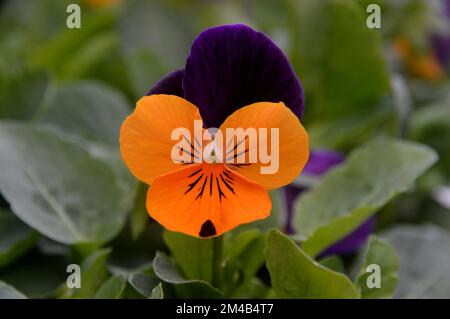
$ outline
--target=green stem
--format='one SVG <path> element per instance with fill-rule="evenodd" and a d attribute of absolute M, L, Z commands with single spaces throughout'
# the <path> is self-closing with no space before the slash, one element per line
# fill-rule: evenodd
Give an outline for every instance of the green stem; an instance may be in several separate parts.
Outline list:
<path fill-rule="evenodd" d="M 219 289 L 221 288 L 222 284 L 222 271 L 223 273 L 222 265 L 223 243 L 223 236 L 220 236 L 213 238 L 213 250 L 212 271 L 213 271 L 212 278 L 212 282 L 213 286 Z"/>

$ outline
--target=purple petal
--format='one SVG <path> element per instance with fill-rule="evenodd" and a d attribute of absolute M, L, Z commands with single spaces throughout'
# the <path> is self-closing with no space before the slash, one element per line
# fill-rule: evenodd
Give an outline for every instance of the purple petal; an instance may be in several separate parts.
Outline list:
<path fill-rule="evenodd" d="M 449 19 L 450 17 L 450 0 L 444 0 L 443 11 L 444 15 L 448 17 Z"/>
<path fill-rule="evenodd" d="M 344 255 L 352 253 L 357 250 L 361 248 L 365 243 L 370 234 L 373 232 L 375 224 L 375 217 L 372 216 L 355 230 L 351 233 L 333 245 L 324 250 L 320 255 L 320 257 L 324 257 L 330 255 Z"/>
<path fill-rule="evenodd" d="M 432 44 L 438 60 L 442 66 L 446 66 L 450 63 L 450 36 L 448 31 L 446 34 L 436 34 L 432 36 Z M 443 0 L 442 7 L 442 12 L 443 16 L 447 18 L 448 22 L 450 22 L 450 0 Z"/>
<path fill-rule="evenodd" d="M 436 56 L 440 64 L 444 66 L 447 66 L 450 60 L 450 36 L 438 35 L 434 35 L 432 39 L 433 43 L 434 50 L 436 54 Z"/>
<path fill-rule="evenodd" d="M 183 89 L 182 87 L 182 83 L 184 75 L 184 70 L 180 69 L 172 72 L 168 74 L 158 81 L 151 89 L 146 95 L 159 94 L 166 94 L 175 95 L 180 97 L 184 97 Z"/>
<path fill-rule="evenodd" d="M 193 43 L 186 65 L 183 83 L 185 98 L 197 106 L 207 127 L 218 127 L 228 116 L 241 107 L 257 102 L 278 102 L 282 101 L 300 118 L 303 113 L 303 91 L 299 81 L 285 55 L 267 36 L 244 25 L 227 25 L 208 29 L 202 32 Z"/>
<path fill-rule="evenodd" d="M 339 153 L 329 150 L 317 150 L 311 152 L 309 159 L 303 171 L 303 173 L 307 175 L 320 176 L 327 172 L 330 169 L 335 166 L 344 162 L 344 157 Z"/>

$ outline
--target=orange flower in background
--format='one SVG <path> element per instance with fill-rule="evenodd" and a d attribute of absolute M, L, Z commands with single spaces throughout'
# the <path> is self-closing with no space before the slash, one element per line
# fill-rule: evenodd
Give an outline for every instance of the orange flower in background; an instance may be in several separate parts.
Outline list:
<path fill-rule="evenodd" d="M 102 8 L 116 6 L 122 3 L 124 1 L 122 0 L 85 0 L 85 2 L 89 7 L 96 8 Z"/>
<path fill-rule="evenodd" d="M 430 52 L 426 53 L 419 53 L 415 51 L 411 42 L 407 38 L 399 36 L 395 39 L 394 44 L 394 49 L 396 53 L 399 57 L 404 62 L 407 69 L 411 74 L 419 78 L 421 78 L 430 82 L 436 82 L 442 79 L 444 75 L 444 72 L 437 58 L 434 54 Z"/>
<path fill-rule="evenodd" d="M 150 185 L 147 196 L 147 210 L 152 217 L 167 229 L 199 237 L 207 237 L 219 235 L 234 228 L 238 225 L 269 217 L 271 209 L 271 201 L 267 190 L 277 188 L 288 184 L 299 175 L 308 158 L 308 137 L 298 118 L 282 103 L 260 102 L 241 108 L 228 117 L 220 127 L 223 132 L 228 128 L 279 128 L 279 170 L 274 174 L 260 174 L 261 163 L 230 164 L 226 163 L 194 163 L 195 152 L 194 144 L 199 141 L 190 140 L 192 160 L 188 163 L 175 163 L 170 156 L 175 142 L 171 138 L 171 134 L 174 129 L 181 127 L 187 128 L 194 137 L 194 120 L 202 120 L 198 108 L 182 98 L 171 95 L 153 95 L 144 97 L 138 101 L 135 111 L 126 119 L 121 128 L 120 139 L 122 157 L 134 176 L 143 182 Z M 237 149 L 231 147 L 224 152 L 236 156 Z"/>

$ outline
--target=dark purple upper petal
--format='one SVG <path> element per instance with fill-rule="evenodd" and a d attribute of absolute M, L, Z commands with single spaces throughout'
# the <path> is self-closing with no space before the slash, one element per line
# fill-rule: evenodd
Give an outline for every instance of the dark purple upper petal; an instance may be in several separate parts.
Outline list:
<path fill-rule="evenodd" d="M 166 94 L 175 95 L 180 97 L 184 97 L 183 89 L 182 87 L 182 83 L 184 75 L 184 69 L 180 69 L 172 72 L 168 74 L 158 81 L 151 89 L 146 95 L 157 94 Z"/>
<path fill-rule="evenodd" d="M 354 231 L 321 253 L 321 257 L 333 254 L 348 254 L 353 252 L 358 249 L 363 245 L 374 228 L 375 218 L 371 217 Z M 311 152 L 309 159 L 303 171 L 303 174 L 315 176 L 320 176 L 324 174 L 332 168 L 344 162 L 344 158 L 341 154 L 328 150 L 317 150 Z M 286 232 L 290 234 L 294 233 L 294 230 L 292 226 L 293 212 L 293 206 L 295 201 L 303 192 L 308 191 L 308 189 L 290 185 L 284 188 L 284 192 L 288 216 L 286 222 Z"/>
<path fill-rule="evenodd" d="M 244 25 L 226 25 L 205 30 L 194 40 L 186 65 L 183 86 L 185 98 L 197 106 L 207 127 L 218 127 L 228 116 L 241 107 L 257 102 L 283 102 L 300 118 L 303 113 L 303 91 L 299 81 L 285 55 L 267 36 Z"/>

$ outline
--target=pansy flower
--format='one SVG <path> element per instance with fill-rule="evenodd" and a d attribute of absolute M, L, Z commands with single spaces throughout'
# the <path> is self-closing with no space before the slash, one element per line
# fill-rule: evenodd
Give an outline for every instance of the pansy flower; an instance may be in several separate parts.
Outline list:
<path fill-rule="evenodd" d="M 342 239 L 324 250 L 320 255 L 322 257 L 335 254 L 342 255 L 349 254 L 355 251 L 364 245 L 369 235 L 373 232 L 375 224 L 375 218 L 371 217 L 352 232 Z M 344 162 L 344 157 L 339 153 L 329 150 L 316 150 L 311 152 L 309 159 L 303 170 L 304 175 L 315 177 L 319 177 L 325 174 L 331 169 Z M 297 198 L 309 188 L 305 187 L 299 187 L 292 185 L 284 187 L 284 192 L 287 211 L 285 230 L 288 234 L 292 234 L 295 232 L 292 226 L 294 203 Z"/>
<path fill-rule="evenodd" d="M 300 121 L 304 107 L 301 85 L 285 55 L 267 36 L 244 25 L 227 25 L 204 30 L 193 43 L 184 69 L 171 73 L 159 81 L 148 94 L 139 100 L 135 110 L 123 123 L 120 135 L 121 154 L 126 164 L 135 177 L 149 185 L 146 204 L 149 215 L 167 229 L 198 237 L 217 236 L 242 224 L 268 217 L 272 208 L 268 191 L 289 184 L 302 170 L 308 158 L 308 137 Z M 278 169 L 272 174 L 261 174 L 263 163 L 259 158 L 256 162 L 248 160 L 251 144 L 247 138 L 239 141 L 234 138 L 224 139 L 223 145 L 213 148 L 209 154 L 213 161 L 205 161 L 198 149 L 205 151 L 206 144 L 195 137 L 195 121 L 201 121 L 202 132 L 217 128 L 224 132 L 227 128 L 256 129 L 267 128 L 267 140 L 271 140 L 273 127 L 278 129 Z M 181 142 L 187 146 L 179 150 L 189 155 L 189 160 L 174 161 L 171 155 L 174 145 L 171 135 L 178 128 L 188 129 Z M 236 157 L 245 154 L 245 161 L 234 164 L 223 160 Z M 265 146 L 267 154 L 275 150 L 270 143 Z M 220 152 L 222 160 L 215 160 Z"/>

